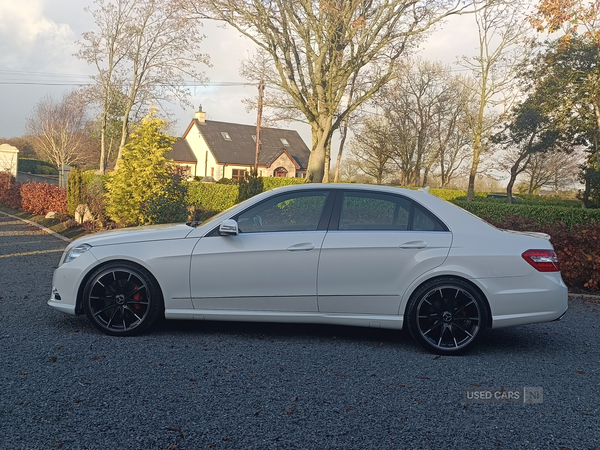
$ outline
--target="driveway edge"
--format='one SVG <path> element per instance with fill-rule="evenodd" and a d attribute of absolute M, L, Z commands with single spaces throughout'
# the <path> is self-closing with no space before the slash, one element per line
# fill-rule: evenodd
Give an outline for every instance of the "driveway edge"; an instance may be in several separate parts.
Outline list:
<path fill-rule="evenodd" d="M 46 232 L 47 233 L 52 235 L 66 242 L 72 242 L 72 239 L 68 238 L 65 237 L 44 226 L 32 221 L 18 217 L 0 210 L 0 214 L 10 217 L 14 219 L 22 221 L 39 228 Z"/>

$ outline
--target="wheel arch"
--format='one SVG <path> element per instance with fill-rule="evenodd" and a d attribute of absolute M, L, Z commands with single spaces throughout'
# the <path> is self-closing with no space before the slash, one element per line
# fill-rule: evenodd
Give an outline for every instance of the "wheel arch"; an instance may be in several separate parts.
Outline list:
<path fill-rule="evenodd" d="M 154 281 L 160 292 L 161 300 L 163 304 L 163 310 L 164 308 L 164 292 L 158 280 L 148 268 L 138 262 L 126 259 L 116 259 L 112 260 L 105 260 L 94 266 L 89 269 L 82 279 L 78 287 L 76 300 L 75 313 L 78 315 L 86 314 L 83 307 L 83 293 L 88 281 L 97 270 L 114 263 L 125 264 L 133 266 L 142 271 Z"/>
<path fill-rule="evenodd" d="M 414 284 L 406 291 L 411 293 L 404 296 L 404 300 L 402 304 L 403 308 L 403 323 L 407 323 L 407 318 L 408 310 L 407 306 L 415 294 L 424 284 L 441 279 L 455 279 L 466 283 L 476 291 L 481 297 L 485 304 L 487 315 L 487 321 L 486 325 L 489 329 L 493 323 L 491 308 L 487 297 L 481 288 L 475 283 L 467 278 L 453 274 L 436 274 L 435 276 L 419 281 L 418 284 Z"/>

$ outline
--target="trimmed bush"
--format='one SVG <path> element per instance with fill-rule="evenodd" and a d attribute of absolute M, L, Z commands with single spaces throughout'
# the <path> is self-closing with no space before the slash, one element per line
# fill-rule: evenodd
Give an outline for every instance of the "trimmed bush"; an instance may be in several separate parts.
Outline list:
<path fill-rule="evenodd" d="M 270 190 L 279 187 L 298 184 L 304 184 L 306 179 L 300 178 L 276 177 L 263 177 L 263 191 Z"/>
<path fill-rule="evenodd" d="M 189 184 L 187 196 L 187 203 L 192 207 L 204 213 L 218 213 L 236 204 L 238 199 L 239 190 L 237 185 L 230 185 L 209 183 L 205 183 L 194 181 Z"/>
<path fill-rule="evenodd" d="M 84 172 L 74 167 L 70 172 L 67 182 L 67 190 L 68 210 L 69 216 L 74 217 L 76 208 L 80 204 L 85 203 L 86 191 L 83 175 Z"/>
<path fill-rule="evenodd" d="M 252 197 L 264 191 L 264 178 L 253 175 L 246 175 L 245 179 L 240 179 L 238 185 L 238 203 Z"/>
<path fill-rule="evenodd" d="M 11 208 L 20 210 L 22 208 L 20 187 L 21 183 L 15 181 L 15 179 L 10 173 L 6 172 L 0 172 L 0 203 Z"/>
<path fill-rule="evenodd" d="M 251 184 L 245 180 L 240 183 L 232 184 L 210 183 L 203 183 L 195 180 L 189 183 L 187 201 L 190 206 L 205 215 L 215 214 L 235 205 L 239 202 L 259 193 L 265 191 L 278 187 L 294 184 L 300 184 L 305 183 L 303 179 L 295 178 L 273 177 L 259 177 Z"/>
<path fill-rule="evenodd" d="M 551 236 L 551 241 L 558 256 L 562 277 L 569 288 L 577 288 L 590 291 L 597 291 L 600 285 L 600 223 L 576 224 L 570 227 L 563 223 L 548 223 L 541 225 L 533 220 L 516 215 L 510 215 L 499 221 L 489 221 L 499 228 L 520 231 L 534 231 L 546 233 Z"/>
<path fill-rule="evenodd" d="M 20 185 L 21 205 L 21 210 L 29 212 L 36 215 L 44 215 L 51 211 L 66 215 L 68 212 L 66 189 L 45 183 L 24 183 Z"/>
<path fill-rule="evenodd" d="M 39 160 L 35 159 L 23 158 L 18 158 L 18 171 L 23 172 L 34 174 L 45 175 L 59 175 L 57 168 L 53 164 L 46 161 Z"/>
<path fill-rule="evenodd" d="M 548 223 L 556 223 L 563 222 L 569 229 L 578 224 L 584 224 L 592 222 L 600 222 L 600 209 L 586 209 L 566 207 L 519 204 L 508 204 L 501 202 L 467 202 L 463 200 L 454 200 L 453 202 L 464 209 L 490 222 L 500 222 L 511 216 L 519 216 L 530 219 L 537 224 L 542 225 Z"/>

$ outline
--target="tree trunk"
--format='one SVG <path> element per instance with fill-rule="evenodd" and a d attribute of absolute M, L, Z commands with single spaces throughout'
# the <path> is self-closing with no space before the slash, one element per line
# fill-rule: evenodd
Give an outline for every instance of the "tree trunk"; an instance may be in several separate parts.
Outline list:
<path fill-rule="evenodd" d="M 482 151 L 483 124 L 485 111 L 485 102 L 482 95 L 480 98 L 480 102 L 476 125 L 475 128 L 473 143 L 473 156 L 472 163 L 469 175 L 469 181 L 467 195 L 467 201 L 469 202 L 473 200 L 474 196 L 474 185 L 478 171 L 478 167 Z"/>
<path fill-rule="evenodd" d="M 105 174 L 106 168 L 106 127 L 107 129 L 106 122 L 107 122 L 105 114 L 102 115 L 101 134 L 101 149 L 99 165 L 99 174 Z"/>
<path fill-rule="evenodd" d="M 312 128 L 312 150 L 309 159 L 306 180 L 307 183 L 322 183 L 328 174 L 325 173 L 326 161 L 328 154 L 327 149 L 330 145 L 332 128 L 333 116 L 328 116 L 317 120 L 311 124 Z"/>
<path fill-rule="evenodd" d="M 339 182 L 339 175 L 340 169 L 343 150 L 345 143 L 347 135 L 348 123 L 348 118 L 347 116 L 345 122 L 341 129 L 341 137 L 337 156 L 335 172 L 334 177 L 334 183 Z"/>

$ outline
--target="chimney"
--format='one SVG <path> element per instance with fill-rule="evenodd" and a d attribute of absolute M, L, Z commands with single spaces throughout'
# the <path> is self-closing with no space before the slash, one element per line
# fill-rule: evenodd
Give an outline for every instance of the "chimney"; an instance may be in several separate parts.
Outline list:
<path fill-rule="evenodd" d="M 199 109 L 194 115 L 194 118 L 200 122 L 201 123 L 205 123 L 206 115 L 206 113 L 202 111 L 202 107 L 200 104 Z"/>

